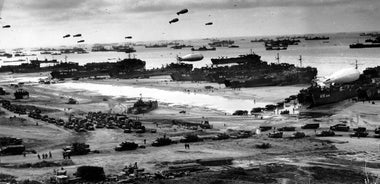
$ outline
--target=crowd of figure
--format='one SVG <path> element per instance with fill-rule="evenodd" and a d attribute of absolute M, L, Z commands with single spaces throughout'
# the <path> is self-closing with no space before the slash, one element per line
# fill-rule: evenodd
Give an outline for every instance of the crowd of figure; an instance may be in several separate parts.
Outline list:
<path fill-rule="evenodd" d="M 37 156 L 39 160 L 42 159 L 49 159 L 50 158 L 51 159 L 52 158 L 52 154 L 50 150 L 48 153 L 44 153 L 40 155 L 41 154 L 37 154 Z"/>

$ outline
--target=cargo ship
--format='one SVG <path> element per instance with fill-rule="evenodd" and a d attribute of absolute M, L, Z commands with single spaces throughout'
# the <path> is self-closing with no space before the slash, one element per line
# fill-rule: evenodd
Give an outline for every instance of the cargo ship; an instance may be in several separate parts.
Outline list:
<path fill-rule="evenodd" d="M 192 70 L 193 66 L 192 64 L 180 63 L 171 63 L 159 68 L 157 68 L 148 70 L 142 69 L 135 71 L 122 71 L 114 72 L 116 71 L 111 71 L 108 73 L 111 78 L 127 79 L 134 78 L 148 78 L 154 76 L 170 75 L 174 72 L 188 72 Z"/>
<path fill-rule="evenodd" d="M 368 68 L 361 74 L 355 69 L 344 69 L 339 71 L 328 77 L 322 82 L 314 81 L 310 87 L 306 89 L 301 90 L 297 96 L 298 102 L 305 106 L 310 107 L 314 107 L 334 103 L 348 99 L 354 98 L 358 98 L 360 100 L 374 100 L 380 99 L 380 68 L 379 66 L 375 68 Z"/>
<path fill-rule="evenodd" d="M 110 46 L 98 45 L 94 45 L 91 50 L 91 52 L 119 52 L 132 53 L 137 51 L 131 46 L 129 45 L 116 45 Z"/>
<path fill-rule="evenodd" d="M 316 84 L 313 84 L 312 86 L 306 89 L 300 91 L 298 95 L 298 102 L 309 107 L 312 107 L 319 106 L 327 104 L 334 103 L 357 96 L 357 86 L 353 84 L 349 85 L 350 84 L 343 84 L 345 85 L 340 84 L 334 85 L 327 87 L 322 87 Z"/>
<path fill-rule="evenodd" d="M 369 43 L 367 42 L 372 43 L 380 43 L 380 36 L 377 36 L 377 37 L 373 39 L 369 38 L 371 39 L 366 39 L 365 42 Z"/>
<path fill-rule="evenodd" d="M 214 51 L 217 49 L 214 47 L 208 48 L 205 46 L 203 46 L 196 49 L 194 48 L 191 48 L 191 51 Z"/>
<path fill-rule="evenodd" d="M 265 46 L 266 50 L 287 50 L 287 46 L 266 46 L 266 48 Z"/>
<path fill-rule="evenodd" d="M 145 45 L 145 48 L 165 48 L 169 45 L 167 44 L 155 44 L 151 45 Z"/>
<path fill-rule="evenodd" d="M 232 45 L 228 46 L 228 48 L 239 48 L 241 46 L 237 45 Z"/>
<path fill-rule="evenodd" d="M 191 48 L 194 46 L 188 45 L 183 45 L 185 44 L 179 45 L 178 44 L 171 47 L 173 49 L 178 49 L 187 48 Z"/>
<path fill-rule="evenodd" d="M 283 65 L 283 67 L 288 69 L 281 70 L 283 69 L 272 71 L 267 69 L 265 73 L 260 73 L 248 75 L 239 75 L 232 77 L 227 78 L 223 81 L 226 87 L 234 88 L 249 87 L 272 86 L 281 86 L 299 84 L 307 84 L 315 78 L 317 71 L 315 68 L 308 67 L 304 68 L 298 68 L 293 66 L 289 66 Z"/>
<path fill-rule="evenodd" d="M 109 46 L 110 47 L 107 47 L 103 45 L 95 45 L 91 48 L 91 52 L 114 52 L 115 50 Z"/>
<path fill-rule="evenodd" d="M 228 64 L 236 63 L 237 64 L 241 64 L 249 62 L 260 62 L 261 56 L 254 54 L 248 54 L 246 55 L 239 55 L 239 56 L 234 58 L 222 57 L 216 58 L 212 58 L 211 61 L 213 65 Z"/>
<path fill-rule="evenodd" d="M 136 51 L 133 47 L 126 45 L 121 45 L 117 46 L 112 46 L 113 50 L 117 52 L 121 52 L 130 53 L 136 52 Z"/>
<path fill-rule="evenodd" d="M 276 40 L 278 41 L 271 40 L 270 41 L 266 41 L 264 44 L 264 45 L 267 51 L 268 50 L 287 50 L 287 48 L 290 42 L 282 40 Z M 293 44 L 292 42 L 291 44 Z"/>
<path fill-rule="evenodd" d="M 251 53 L 252 54 L 243 55 L 233 58 L 226 58 L 226 57 L 211 59 L 213 65 L 209 67 L 196 68 L 188 72 L 174 72 L 170 75 L 174 81 L 202 81 L 215 82 L 226 85 L 226 87 L 236 88 L 245 87 L 270 86 L 277 85 L 307 84 L 311 82 L 315 77 L 318 71 L 314 68 L 309 67 L 303 68 L 297 67 L 291 64 L 284 63 L 278 64 L 273 63 L 269 64 L 266 62 L 261 60 L 261 56 Z M 230 66 L 219 66 L 217 65 L 227 64 Z"/>
<path fill-rule="evenodd" d="M 360 43 L 356 43 L 354 44 L 350 44 L 349 47 L 350 49 L 363 48 L 371 48 L 380 47 L 380 43 L 374 43 L 368 44 Z"/>
<path fill-rule="evenodd" d="M 318 37 L 320 36 L 312 37 L 308 36 L 310 37 L 305 37 L 305 40 L 329 40 L 329 37 L 324 36 Z"/>
<path fill-rule="evenodd" d="M 4 57 L 11 58 L 14 56 L 10 53 L 2 52 L 0 52 L 0 57 Z"/>
<path fill-rule="evenodd" d="M 110 76 L 116 76 L 121 75 L 125 78 L 137 78 L 140 72 L 144 71 L 146 62 L 139 59 L 133 58 L 129 58 L 116 62 L 112 62 L 92 63 L 88 63 L 85 65 L 74 68 L 70 68 L 54 70 L 51 73 L 52 78 L 62 79 L 65 78 L 82 78 L 87 77 Z"/>
<path fill-rule="evenodd" d="M 63 67 L 64 68 L 67 66 L 61 63 L 58 63 L 58 61 L 54 59 L 53 60 L 49 60 L 45 59 L 46 60 L 40 60 L 36 59 L 34 60 L 30 60 L 29 63 L 23 63 L 19 65 L 11 65 L 3 66 L 0 68 L 0 72 L 4 72 L 21 73 L 25 73 L 42 72 L 51 71 L 51 70 Z M 53 66 L 41 67 L 41 64 L 53 64 Z"/>
<path fill-rule="evenodd" d="M 232 40 L 224 40 L 218 41 L 219 40 L 215 41 L 212 41 L 214 42 L 207 44 L 211 47 L 229 47 L 229 46 L 234 44 L 235 42 Z"/>

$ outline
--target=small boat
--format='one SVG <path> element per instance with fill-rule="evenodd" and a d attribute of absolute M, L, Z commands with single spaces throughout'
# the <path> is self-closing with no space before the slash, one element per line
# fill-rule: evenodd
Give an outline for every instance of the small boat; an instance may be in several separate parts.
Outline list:
<path fill-rule="evenodd" d="M 231 45 L 227 48 L 239 48 L 239 46 L 237 45 Z"/>

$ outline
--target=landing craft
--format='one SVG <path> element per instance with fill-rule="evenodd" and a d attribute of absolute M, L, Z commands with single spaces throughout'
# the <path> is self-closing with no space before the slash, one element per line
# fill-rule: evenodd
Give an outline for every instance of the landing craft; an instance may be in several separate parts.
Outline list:
<path fill-rule="evenodd" d="M 72 36 L 74 37 L 81 37 L 83 35 L 79 34 L 75 34 L 75 35 Z"/>
<path fill-rule="evenodd" d="M 209 22 L 204 25 L 213 25 L 213 22 Z"/>
<path fill-rule="evenodd" d="M 10 28 L 12 26 L 8 25 L 4 25 L 6 26 L 3 26 L 3 28 Z"/>
<path fill-rule="evenodd" d="M 70 37 L 70 34 L 68 34 L 64 36 L 62 37 L 64 38 Z"/>
<path fill-rule="evenodd" d="M 86 40 L 80 40 L 78 41 L 76 42 L 78 43 L 82 43 Z"/>
<path fill-rule="evenodd" d="M 188 9 L 183 9 L 179 11 L 178 10 L 177 15 L 184 14 L 188 12 Z"/>
<path fill-rule="evenodd" d="M 345 68 L 347 69 L 342 69 L 325 78 L 326 79 L 322 82 L 325 84 L 338 83 L 347 83 L 355 81 L 359 79 L 360 73 L 356 68 Z"/>
<path fill-rule="evenodd" d="M 189 54 L 181 57 L 177 57 L 178 62 L 179 61 L 183 61 L 194 62 L 202 60 L 205 57 L 201 54 L 197 53 L 195 54 Z"/>
<path fill-rule="evenodd" d="M 132 39 L 132 36 L 126 36 L 125 39 Z"/>
<path fill-rule="evenodd" d="M 171 24 L 179 21 L 179 19 L 177 18 L 175 18 L 170 21 L 168 22 Z"/>

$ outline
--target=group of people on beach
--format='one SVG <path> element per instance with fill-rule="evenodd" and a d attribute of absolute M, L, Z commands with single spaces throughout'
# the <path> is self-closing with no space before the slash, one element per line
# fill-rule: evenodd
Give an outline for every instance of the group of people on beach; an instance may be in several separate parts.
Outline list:
<path fill-rule="evenodd" d="M 41 154 L 37 154 L 38 159 L 40 160 L 41 158 L 44 159 L 52 158 L 52 154 L 50 150 L 48 153 L 44 153 L 40 155 Z"/>

